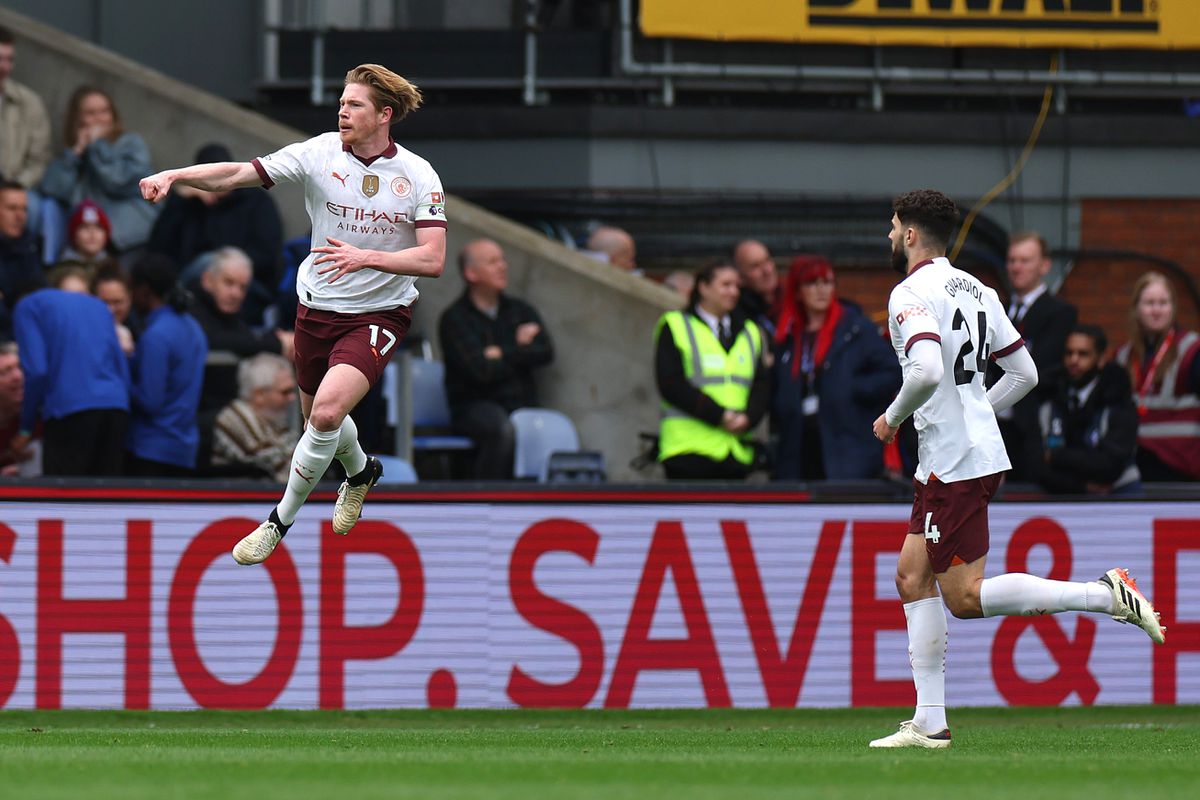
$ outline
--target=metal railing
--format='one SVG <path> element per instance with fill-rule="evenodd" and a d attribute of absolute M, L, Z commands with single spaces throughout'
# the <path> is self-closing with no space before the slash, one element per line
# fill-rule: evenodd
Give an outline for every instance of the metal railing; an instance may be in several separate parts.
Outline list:
<path fill-rule="evenodd" d="M 1134 89 L 1159 91 L 1186 99 L 1200 91 L 1200 71 L 1178 70 L 1069 69 L 1065 64 L 1065 51 L 1059 51 L 1060 70 L 956 67 L 940 68 L 885 63 L 889 50 L 878 46 L 871 49 L 871 66 L 776 63 L 677 61 L 672 39 L 652 39 L 661 57 L 650 61 L 638 59 L 634 0 L 620 0 L 617 24 L 612 32 L 617 59 L 609 76 L 567 77 L 543 74 L 539 64 L 540 28 L 538 22 L 539 0 L 524 0 L 521 43 L 524 68 L 521 78 L 498 78 L 483 71 L 473 76 L 421 81 L 422 85 L 450 89 L 520 89 L 523 104 L 531 106 L 549 103 L 547 90 L 557 88 L 605 90 L 659 88 L 657 100 L 666 106 L 674 105 L 681 81 L 732 92 L 755 90 L 793 92 L 808 83 L 866 90 L 872 109 L 883 110 L 887 88 L 901 85 L 935 87 L 991 86 L 1001 88 L 1055 86 L 1059 88 L 1056 111 L 1066 113 L 1066 89 L 1112 90 L 1136 96 Z M 331 31 L 387 31 L 412 26 L 411 4 L 403 0 L 264 0 L 264 42 L 262 73 L 264 85 L 287 84 L 280 74 L 280 32 L 303 31 L 311 33 L 310 102 L 322 105 L 339 81 L 324 76 L 327 34 Z"/>

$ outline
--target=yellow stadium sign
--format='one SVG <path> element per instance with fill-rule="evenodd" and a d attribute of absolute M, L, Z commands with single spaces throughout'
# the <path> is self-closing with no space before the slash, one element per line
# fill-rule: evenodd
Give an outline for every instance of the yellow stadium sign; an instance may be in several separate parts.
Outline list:
<path fill-rule="evenodd" d="M 1200 49 L 1200 0 L 751 0 L 737 4 L 724 0 L 641 0 L 641 30 L 648 37 L 665 37 L 879 45 L 1122 48 L 1145 49 Z"/>

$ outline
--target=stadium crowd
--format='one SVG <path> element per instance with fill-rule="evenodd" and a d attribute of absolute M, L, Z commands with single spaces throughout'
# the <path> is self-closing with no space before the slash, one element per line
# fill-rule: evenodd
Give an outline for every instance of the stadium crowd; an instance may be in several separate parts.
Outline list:
<path fill-rule="evenodd" d="M 152 172 L 148 147 L 137 133 L 126 130 L 112 98 L 98 87 L 80 86 L 69 100 L 58 157 L 53 156 L 49 116 L 38 95 L 12 78 L 16 54 L 12 33 L 0 27 L 0 469 L 6 475 L 254 476 L 279 480 L 285 472 L 296 419 L 291 330 L 295 314 L 295 242 L 285 243 L 279 212 L 262 187 L 212 193 L 180 185 L 160 207 L 142 200 L 137 181 Z M 743 480 L 757 471 L 781 480 L 904 478 L 916 467 L 915 434 L 908 430 L 886 447 L 872 435 L 871 424 L 896 394 L 902 378 L 890 341 L 864 308 L 838 293 L 835 267 L 821 255 L 796 255 L 782 278 L 765 243 L 747 238 L 693 272 L 675 270 L 663 281 L 685 298 L 682 310 L 665 313 L 650 336 L 662 414 L 655 453 L 668 478 Z M 1046 286 L 1052 265 L 1044 238 L 1028 231 L 1011 236 L 1008 253 L 1009 316 L 1027 342 L 1041 376 L 1040 387 L 1001 420 L 1015 479 L 1036 482 L 1054 493 L 1135 494 L 1145 481 L 1200 480 L 1200 440 L 1190 432 L 1200 425 L 1200 335 L 1178 326 L 1173 284 L 1158 272 L 1140 277 L 1130 302 L 1130 339 L 1110 354 L 1105 335 Z M 533 306 L 507 293 L 505 254 L 496 242 L 476 239 L 456 253 L 466 289 L 439 318 L 453 431 L 477 443 L 469 477 L 497 480 L 512 476 L 514 409 L 538 404 L 535 371 L 555 358 L 551 335 Z M 580 245 L 599 259 L 638 275 L 635 240 L 620 228 L 600 226 Z M 376 453 L 390 450 L 382 414 L 367 414 L 361 436 Z M 231 161 L 228 147 L 214 142 L 196 153 L 196 163 Z M 382 410 L 383 397 L 375 391 L 366 402 Z"/>

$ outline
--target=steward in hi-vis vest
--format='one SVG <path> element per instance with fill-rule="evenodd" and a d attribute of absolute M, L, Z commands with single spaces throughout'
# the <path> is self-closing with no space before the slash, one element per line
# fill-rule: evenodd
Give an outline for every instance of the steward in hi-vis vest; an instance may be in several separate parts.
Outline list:
<path fill-rule="evenodd" d="M 711 325 L 691 310 L 666 312 L 656 326 L 655 337 L 659 363 L 659 386 L 662 393 L 659 451 L 659 460 L 665 462 L 680 456 L 697 456 L 713 463 L 713 474 L 691 474 L 684 477 L 745 477 L 754 461 L 754 447 L 747 430 L 735 433 L 722 424 L 728 412 L 746 414 L 751 429 L 764 414 L 766 400 L 765 391 L 755 410 L 751 408 L 752 390 L 758 381 L 765 387 L 765 372 L 762 367 L 765 341 L 761 328 L 751 320 L 725 318 L 728 329 L 721 332 L 728 341 L 724 345 Z M 683 377 L 692 390 L 682 399 L 664 386 L 664 372 L 674 372 L 681 368 Z M 732 474 L 723 471 L 719 464 L 735 461 Z M 671 350 L 675 363 L 665 363 Z M 669 332 L 668 342 L 663 340 L 664 328 Z"/>

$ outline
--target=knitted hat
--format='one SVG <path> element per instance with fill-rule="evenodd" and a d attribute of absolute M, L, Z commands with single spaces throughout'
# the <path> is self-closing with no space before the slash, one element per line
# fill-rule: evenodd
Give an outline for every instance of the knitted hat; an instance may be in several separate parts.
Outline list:
<path fill-rule="evenodd" d="M 68 222 L 68 241 L 73 241 L 79 227 L 84 224 L 99 225 L 105 232 L 110 239 L 112 233 L 110 221 L 101 207 L 93 201 L 85 200 L 77 206 Z"/>

